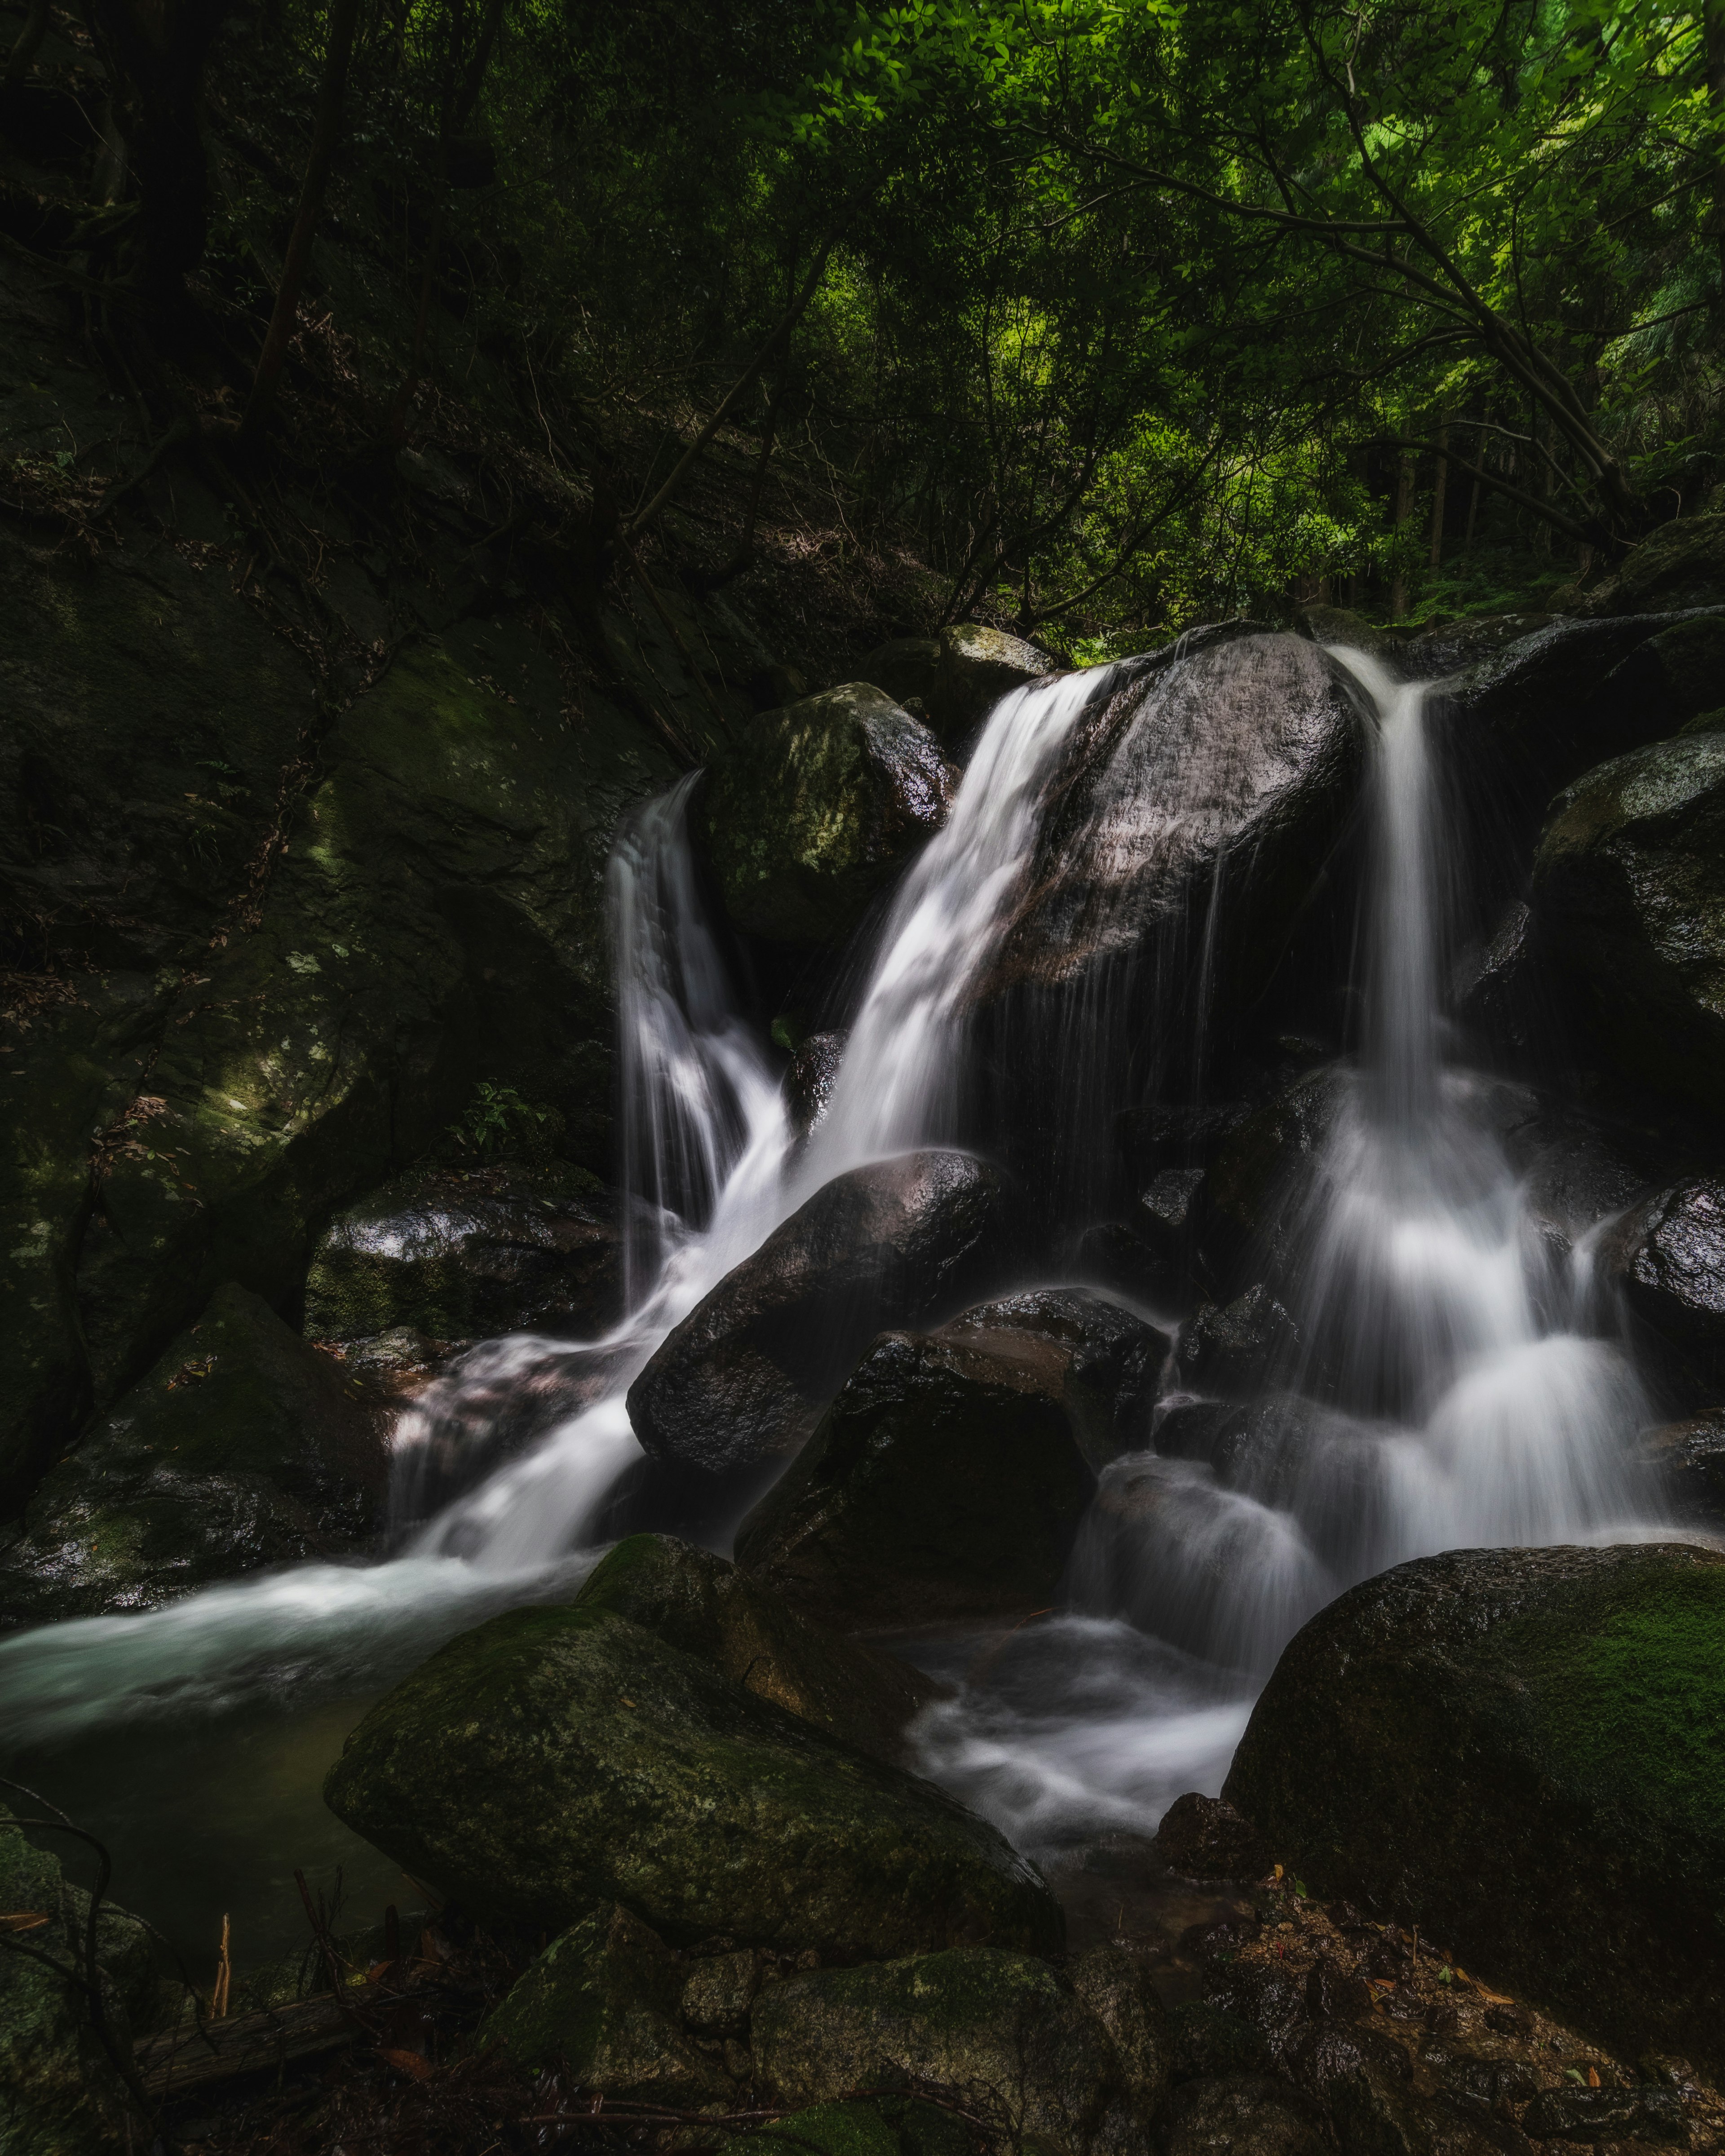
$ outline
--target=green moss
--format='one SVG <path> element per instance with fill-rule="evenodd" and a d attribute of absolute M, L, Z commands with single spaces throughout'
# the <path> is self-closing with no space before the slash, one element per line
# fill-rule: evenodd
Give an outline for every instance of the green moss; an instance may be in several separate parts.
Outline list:
<path fill-rule="evenodd" d="M 812 2156 L 969 2156 L 973 2143 L 957 2119 L 949 2112 L 911 2097 L 888 2095 L 868 2099 L 819 2104 L 793 2113 L 724 2146 L 731 2152 L 765 2151 L 778 2145 Z"/>

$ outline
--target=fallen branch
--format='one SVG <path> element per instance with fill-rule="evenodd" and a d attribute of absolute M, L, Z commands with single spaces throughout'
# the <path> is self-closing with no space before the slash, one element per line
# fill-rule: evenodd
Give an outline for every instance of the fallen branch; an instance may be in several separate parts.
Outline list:
<path fill-rule="evenodd" d="M 321 1994 L 251 2015 L 205 2024 L 202 2032 L 177 2029 L 141 2041 L 135 2052 L 144 2087 L 156 2102 L 246 2074 L 270 2069 L 356 2043 L 362 2033 L 343 2000 Z"/>

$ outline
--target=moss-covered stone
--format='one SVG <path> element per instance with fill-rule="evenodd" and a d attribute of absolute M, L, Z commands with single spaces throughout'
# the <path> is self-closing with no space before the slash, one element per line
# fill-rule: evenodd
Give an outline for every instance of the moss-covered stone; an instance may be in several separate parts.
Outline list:
<path fill-rule="evenodd" d="M 952 775 L 934 735 L 876 688 L 859 681 L 754 718 L 711 774 L 700 818 L 703 839 L 732 922 L 743 930 L 786 943 L 815 946 L 841 942 L 858 927 L 875 896 L 895 880 L 909 856 L 945 821 L 950 801 Z"/>
<path fill-rule="evenodd" d="M 529 2071 L 566 2062 L 578 2087 L 619 2100 L 690 2108 L 730 2097 L 732 2086 L 721 2068 L 691 2045 L 677 2025 L 681 1977 L 676 1958 L 652 1930 L 626 1910 L 614 1904 L 600 1909 L 561 1935 L 533 1961 L 481 2025 L 480 2041 L 506 2045 L 513 2064 Z"/>
<path fill-rule="evenodd" d="M 1631 550 L 1613 574 L 1588 594 L 1584 609 L 1590 615 L 1639 614 L 1653 610 L 1708 605 L 1725 601 L 1725 516 L 1716 514 L 1672 519 Z"/>
<path fill-rule="evenodd" d="M 1567 981 L 1587 1049 L 1625 1077 L 1717 1111 L 1725 1102 L 1725 734 L 1688 735 L 1636 751 L 1592 771 L 1558 798 L 1535 858 L 1532 902 L 1539 933 Z"/>
<path fill-rule="evenodd" d="M 670 1645 L 710 1662 L 744 1688 L 876 1758 L 895 1762 L 903 1758 L 905 1726 L 940 1688 L 907 1665 L 808 1620 L 782 1597 L 733 1564 L 670 1536 L 638 1534 L 617 1545 L 583 1585 L 575 1606 L 607 1609 L 653 1632 Z"/>
<path fill-rule="evenodd" d="M 203 1315 L 41 1484 L 28 1504 L 23 1533 L 0 1553 L 0 1614 L 26 1624 L 146 1608 L 217 1578 L 353 1548 L 379 1522 L 388 1475 L 382 1404 L 333 1362 L 290 1332 L 260 1299 L 231 1284 L 218 1291 Z"/>
<path fill-rule="evenodd" d="M 973 2156 L 973 2141 L 963 2124 L 948 2110 L 906 2094 L 886 2092 L 865 2099 L 819 2104 L 792 2113 L 722 2144 L 728 2155 L 776 2156 L 782 2150 L 788 2156 Z"/>
<path fill-rule="evenodd" d="M 1725 1556 L 1681 1544 L 1606 1548 L 1462 1553 L 1406 1563 L 1351 1591 L 1306 1625 L 1285 1653 L 1238 1749 L 1224 1793 L 1314 1884 L 1329 1881 L 1493 1969 L 1499 1981 L 1563 2012 L 1597 2040 L 1629 2050 L 1671 2049 L 1716 2071 L 1725 2057 L 1725 1907 L 1717 1883 L 1725 1874 Z"/>
<path fill-rule="evenodd" d="M 622 1315 L 621 1240 L 614 1200 L 591 1173 L 562 1163 L 468 1170 L 433 1168 L 414 1170 L 335 1216 L 314 1250 L 305 1290 L 305 1330 L 313 1337 L 353 1341 L 403 1327 L 431 1338 L 452 1342 L 529 1330 L 593 1339 L 609 1330 Z"/>
<path fill-rule="evenodd" d="M 1016 2143 L 1025 2138 L 1061 2156 L 1129 2147 L 1147 2125 L 1155 2096 L 1134 2088 L 1106 2028 L 1052 1968 L 1024 1955 L 973 1948 L 860 1968 L 800 1974 L 763 1993 L 754 2006 L 752 2043 L 758 2076 L 784 2102 L 801 2106 L 832 2101 L 860 2087 L 908 2083 L 946 2091 L 968 2111 Z"/>
<path fill-rule="evenodd" d="M 8 2156 L 110 2156 L 144 2141 L 144 2124 L 93 2024 L 88 2005 L 62 1976 L 26 1955 L 0 1945 L 0 2145 Z M 10 1935 L 67 1969 L 84 1973 L 88 1937 L 88 1896 L 64 1881 L 59 1861 L 28 1841 L 8 1813 L 0 1810 L 0 1910 L 8 1915 L 43 1916 L 45 1923 Z M 105 1905 L 98 1919 L 97 1958 L 102 1976 L 105 2017 L 111 2040 L 128 2056 L 134 2027 L 153 2001 L 156 1979 L 153 1958 L 144 1927 L 122 1912 Z"/>
<path fill-rule="evenodd" d="M 901 703 L 909 699 L 920 705 L 938 739 L 953 752 L 963 751 L 997 703 L 1011 690 L 1059 670 L 1047 654 L 1021 639 L 988 624 L 960 623 L 932 636 L 901 639 L 875 649 L 862 664 L 863 676 Z"/>
<path fill-rule="evenodd" d="M 1045 1948 L 1060 1938 L 1060 1914 L 1040 1876 L 989 1827 L 930 1786 L 844 1745 L 623 1617 L 593 1605 L 514 1611 L 452 1642 L 376 1706 L 350 1737 L 325 1790 L 338 1816 L 411 1871 L 467 1903 L 541 1924 L 573 1923 L 601 1902 L 622 1901 L 675 1944 L 722 1933 L 738 1942 L 844 1957 L 889 1954 L 978 1938 Z"/>

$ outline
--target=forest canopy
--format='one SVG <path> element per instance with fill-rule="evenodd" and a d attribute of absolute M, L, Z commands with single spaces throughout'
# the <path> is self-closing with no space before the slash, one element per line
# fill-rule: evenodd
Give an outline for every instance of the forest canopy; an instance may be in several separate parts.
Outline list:
<path fill-rule="evenodd" d="M 187 362 L 220 312 L 219 367 L 251 454 L 293 423 L 293 350 L 312 316 L 344 339 L 381 439 L 409 435 L 451 314 L 475 348 L 506 353 L 553 454 L 586 469 L 603 545 L 641 536 L 690 445 L 720 419 L 773 459 L 819 470 L 857 543 L 894 532 L 930 572 L 932 615 L 993 617 L 1087 658 L 1128 649 L 1203 617 L 1333 598 L 1403 619 L 1525 603 L 1599 574 L 1657 523 L 1705 506 L 1722 475 L 1717 405 L 1725 228 L 1725 11 L 1589 0 L 1461 0 L 1458 5 L 1086 0 L 865 7 L 789 0 L 268 0 L 254 18 L 223 0 L 90 0 L 87 23 L 115 93 L 81 206 L 9 223 L 11 244 L 143 300 L 134 372 Z M 390 309 L 319 285 L 318 218 L 365 216 Z M 248 36 L 258 63 L 250 115 L 206 97 L 212 54 Z M 18 76 L 46 8 L 27 22 L 8 78 Z M 265 114 L 293 155 L 263 147 Z M 728 569 L 748 558 L 752 506 Z"/>

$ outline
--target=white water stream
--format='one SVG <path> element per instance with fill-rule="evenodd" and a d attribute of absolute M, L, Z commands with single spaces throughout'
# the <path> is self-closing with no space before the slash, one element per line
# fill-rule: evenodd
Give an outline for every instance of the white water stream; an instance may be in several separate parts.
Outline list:
<path fill-rule="evenodd" d="M 1112 1470 L 1074 1567 L 1075 1614 L 1029 1630 L 923 1730 L 925 1767 L 1032 1847 L 1113 1826 L 1148 1827 L 1182 1789 L 1217 1787 L 1256 1689 L 1293 1628 L 1346 1584 L 1407 1556 L 1462 1544 L 1615 1538 L 1645 1532 L 1625 1463 L 1643 1407 L 1632 1369 L 1584 1321 L 1579 1284 L 1558 1277 L 1524 1217 L 1514 1177 L 1478 1110 L 1481 1087 L 1440 1060 L 1445 845 L 1421 716 L 1423 697 L 1353 654 L 1345 660 L 1377 708 L 1369 1052 L 1336 1125 L 1308 1216 L 1299 1318 L 1306 1340 L 1325 1344 L 1346 1409 L 1271 1410 L 1272 1429 L 1224 1488 L 1203 1461 L 1139 1455 Z M 0 1731 L 36 1745 L 184 1711 L 204 1715 L 263 1698 L 376 1691 L 453 1633 L 507 1604 L 562 1591 L 588 1565 L 608 1492 L 639 1455 L 623 1402 L 628 1384 L 670 1328 L 816 1187 L 847 1167 L 952 1135 L 965 1056 L 965 993 L 990 962 L 1031 858 L 1049 775 L 1100 672 L 1014 691 L 990 718 L 945 827 L 911 868 L 889 913 L 825 1118 L 798 1148 L 766 1051 L 738 1015 L 719 944 L 704 915 L 684 824 L 692 779 L 647 807 L 619 842 L 611 871 L 629 1189 L 629 1315 L 592 1349 L 525 1336 L 487 1345 L 403 1417 L 398 1440 L 405 1487 L 418 1455 L 465 1442 L 476 1394 L 505 1394 L 535 1372 L 589 1373 L 584 1402 L 418 1527 L 405 1554 L 371 1568 L 318 1566 L 210 1590 L 148 1615 L 82 1620 L 0 1642 Z"/>

